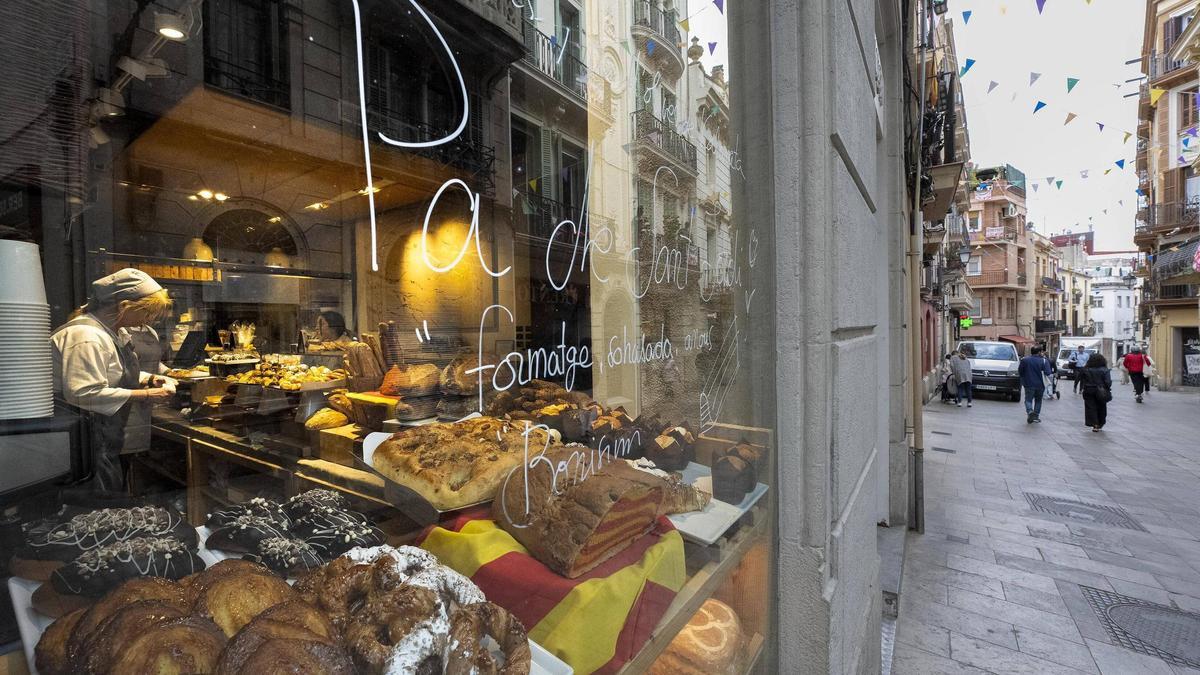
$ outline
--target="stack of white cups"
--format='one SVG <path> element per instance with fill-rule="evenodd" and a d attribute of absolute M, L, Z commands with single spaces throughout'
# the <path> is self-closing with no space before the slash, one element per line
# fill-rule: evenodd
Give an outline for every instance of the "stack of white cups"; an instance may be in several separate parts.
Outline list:
<path fill-rule="evenodd" d="M 31 243 L 0 239 L 0 419 L 26 419 L 53 416 L 53 370 L 50 343 L 50 309 L 47 303 L 38 245 Z"/>

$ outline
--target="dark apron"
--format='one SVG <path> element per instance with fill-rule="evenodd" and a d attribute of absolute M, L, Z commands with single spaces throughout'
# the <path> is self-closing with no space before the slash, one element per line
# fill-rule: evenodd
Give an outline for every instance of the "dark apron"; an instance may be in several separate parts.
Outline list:
<path fill-rule="evenodd" d="M 95 490 L 120 492 L 125 489 L 124 474 L 119 457 L 125 441 L 125 428 L 132 404 L 128 400 L 115 414 L 105 415 L 85 410 L 62 401 L 63 405 L 83 419 L 87 428 L 92 460 L 91 485 Z M 109 386 L 131 390 L 139 388 L 140 370 L 137 356 L 131 346 L 122 345 L 113 331 L 88 314 L 84 314 L 70 321 L 66 325 L 91 325 L 101 329 L 111 337 L 122 367 L 122 376 L 118 382 Z"/>
<path fill-rule="evenodd" d="M 130 401 L 128 418 L 125 428 L 125 439 L 121 454 L 132 454 L 149 449 L 151 436 L 151 412 L 154 404 L 150 400 Z M 157 373 L 164 356 L 164 349 L 158 336 L 150 330 L 129 330 L 130 340 L 129 345 L 135 353 L 140 371 L 153 374 Z"/>

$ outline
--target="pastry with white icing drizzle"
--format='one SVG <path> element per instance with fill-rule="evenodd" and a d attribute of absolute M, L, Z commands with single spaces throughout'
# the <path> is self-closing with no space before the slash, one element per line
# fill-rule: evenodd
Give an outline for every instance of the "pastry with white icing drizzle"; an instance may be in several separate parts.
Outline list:
<path fill-rule="evenodd" d="M 101 595 L 125 580 L 138 577 L 157 577 L 175 580 L 204 569 L 205 563 L 194 551 L 178 539 L 167 537 L 140 537 L 112 543 L 87 551 L 68 564 L 54 572 L 51 578 L 51 584 L 57 593 L 91 596 Z"/>

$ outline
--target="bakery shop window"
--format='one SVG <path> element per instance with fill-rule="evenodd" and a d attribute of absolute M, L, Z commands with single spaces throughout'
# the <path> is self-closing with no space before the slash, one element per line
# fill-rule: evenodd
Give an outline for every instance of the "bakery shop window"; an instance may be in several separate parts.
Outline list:
<path fill-rule="evenodd" d="M 0 381 L 0 558 L 12 575 L 10 632 L 25 648 L 13 657 L 44 674 L 136 672 L 159 666 L 199 671 L 604 673 L 772 671 L 775 440 L 771 202 L 746 175 L 764 158 L 744 154 L 766 119 L 739 119 L 733 45 L 743 37 L 713 8 L 559 0 L 504 2 L 389 0 L 57 2 L 10 0 L 0 13 L 24 40 L 9 65 L 30 86 L 5 88 L 0 104 L 0 322 L 0 372 L 23 373 Z"/>

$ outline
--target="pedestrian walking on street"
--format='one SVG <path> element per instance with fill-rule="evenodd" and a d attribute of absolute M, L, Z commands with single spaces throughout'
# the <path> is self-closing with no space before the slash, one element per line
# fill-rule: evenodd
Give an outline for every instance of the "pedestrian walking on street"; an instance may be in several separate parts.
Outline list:
<path fill-rule="evenodd" d="M 956 351 L 950 360 L 952 374 L 956 385 L 956 405 L 962 408 L 962 400 L 966 399 L 968 407 L 972 407 L 972 387 L 973 381 L 970 361 L 962 351 Z"/>
<path fill-rule="evenodd" d="M 1143 394 L 1149 390 L 1149 377 L 1154 365 L 1149 356 L 1143 353 L 1140 347 L 1134 346 L 1130 353 L 1123 356 L 1118 363 L 1118 367 L 1127 373 L 1133 384 L 1137 403 L 1143 403 Z"/>
<path fill-rule="evenodd" d="M 939 369 L 939 375 L 941 386 L 941 402 L 947 404 L 955 401 L 957 394 L 957 383 L 954 377 L 952 363 L 953 353 L 947 353 Z"/>
<path fill-rule="evenodd" d="M 1045 392 L 1045 378 L 1052 374 L 1050 366 L 1042 355 L 1042 347 L 1036 346 L 1031 349 L 1030 355 L 1023 357 L 1019 363 L 1018 372 L 1025 395 L 1025 407 L 1027 414 L 1027 423 L 1040 422 L 1040 414 L 1043 396 Z"/>
<path fill-rule="evenodd" d="M 1068 368 L 1072 370 L 1074 374 L 1074 384 L 1073 389 L 1074 393 L 1079 394 L 1081 387 L 1081 383 L 1079 373 L 1088 364 L 1088 355 L 1083 345 L 1078 345 L 1077 351 L 1071 353 L 1068 358 Z"/>
<path fill-rule="evenodd" d="M 1092 428 L 1093 432 L 1100 432 L 1105 425 L 1107 414 L 1107 403 L 1112 400 L 1112 383 L 1110 370 L 1106 360 L 1102 354 L 1096 353 L 1090 357 L 1085 368 L 1077 370 L 1077 376 L 1083 391 L 1085 415 L 1085 424 Z"/>

